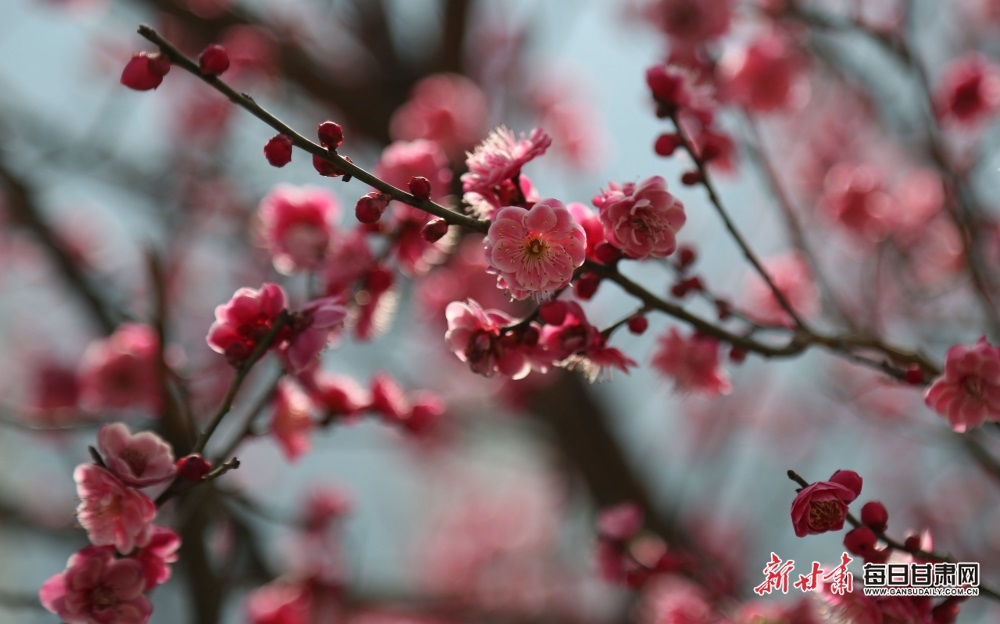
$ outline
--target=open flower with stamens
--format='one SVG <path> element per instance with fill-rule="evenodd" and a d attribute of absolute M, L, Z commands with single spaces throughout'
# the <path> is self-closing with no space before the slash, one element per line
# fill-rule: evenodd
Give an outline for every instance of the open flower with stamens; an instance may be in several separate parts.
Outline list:
<path fill-rule="evenodd" d="M 506 207 L 499 212 L 489 229 L 485 247 L 487 261 L 498 275 L 498 287 L 507 288 L 514 299 L 523 299 L 533 296 L 540 298 L 568 285 L 572 279 L 575 269 L 582 265 L 585 259 L 586 241 L 585 232 L 562 203 L 554 199 L 546 199 L 534 205 L 530 211 L 519 207 Z"/>
<path fill-rule="evenodd" d="M 857 498 L 856 493 L 844 485 L 831 481 L 814 483 L 800 490 L 791 505 L 791 516 L 796 536 L 801 537 L 810 534 L 818 534 L 830 531 L 838 531 L 842 529 L 848 512 L 848 504 Z"/>
<path fill-rule="evenodd" d="M 469 171 L 462 175 L 463 191 L 473 191 L 484 194 L 492 192 L 493 187 L 516 176 L 526 163 L 542 155 L 552 143 L 551 138 L 539 128 L 533 129 L 528 137 L 517 139 L 512 131 L 505 127 L 498 127 L 467 157 L 466 164 Z"/>
<path fill-rule="evenodd" d="M 666 257 L 676 250 L 676 232 L 687 222 L 683 204 L 667 191 L 665 179 L 655 175 L 637 184 L 629 183 L 622 185 L 610 184 L 610 188 L 594 198 L 594 203 L 598 208 L 608 242 L 621 249 L 631 258 Z"/>
<path fill-rule="evenodd" d="M 989 344 L 984 336 L 972 346 L 957 345 L 948 350 L 943 375 L 934 381 L 925 396 L 926 404 L 948 420 L 953 430 L 959 433 L 981 425 L 986 421 L 1000 421 L 1000 348 Z"/>
<path fill-rule="evenodd" d="M 108 469 L 126 485 L 134 487 L 145 487 L 166 481 L 174 477 L 176 470 L 173 454 L 169 445 L 155 433 L 147 431 L 132 434 L 124 423 L 110 423 L 102 426 L 97 434 L 98 448 Z"/>

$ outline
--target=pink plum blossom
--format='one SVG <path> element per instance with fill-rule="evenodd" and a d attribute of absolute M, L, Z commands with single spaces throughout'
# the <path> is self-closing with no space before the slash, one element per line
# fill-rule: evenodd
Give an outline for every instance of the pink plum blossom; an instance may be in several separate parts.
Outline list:
<path fill-rule="evenodd" d="M 483 194 L 488 193 L 497 185 L 518 175 L 525 164 L 544 154 L 551 144 L 551 139 L 545 132 L 538 128 L 533 129 L 527 139 L 522 135 L 520 139 L 516 138 L 513 132 L 505 127 L 499 127 L 489 134 L 487 138 L 471 152 L 466 160 L 468 172 L 462 175 L 463 191 L 473 191 Z"/>
<path fill-rule="evenodd" d="M 326 346 L 332 330 L 342 325 L 347 316 L 347 310 L 341 298 L 329 297 L 311 301 L 300 311 L 294 315 L 292 332 L 287 345 L 282 352 L 289 369 L 293 372 L 300 371 L 313 361 Z"/>
<path fill-rule="evenodd" d="M 820 207 L 827 217 L 860 238 L 872 242 L 876 242 L 891 232 L 897 225 L 895 202 L 893 198 L 885 188 L 882 178 L 882 172 L 874 166 L 842 163 L 832 167 L 825 179 L 823 194 L 820 200 Z"/>
<path fill-rule="evenodd" d="M 104 424 L 99 430 L 97 435 L 98 449 L 104 460 L 106 466 L 123 484 L 134 487 L 145 487 L 169 480 L 176 474 L 176 467 L 172 450 L 164 440 L 154 433 L 147 431 L 131 434 L 127 426 L 121 423 Z"/>
<path fill-rule="evenodd" d="M 485 248 L 487 261 L 498 275 L 498 287 L 507 288 L 514 299 L 524 299 L 530 296 L 542 297 L 568 285 L 576 268 L 582 265 L 585 259 L 586 239 L 584 231 L 561 202 L 554 199 L 548 199 L 535 204 L 530 211 L 519 207 L 506 207 L 499 212 L 489 228 Z"/>
<path fill-rule="evenodd" d="M 948 420 L 953 431 L 960 432 L 980 426 L 987 421 L 1000 421 L 1000 348 L 989 344 L 984 336 L 972 345 L 957 345 L 948 350 L 943 374 L 935 380 L 925 394 L 925 403 Z"/>
<path fill-rule="evenodd" d="M 298 187 L 287 185 L 278 185 L 262 200 L 259 210 L 262 237 L 272 257 L 275 268 L 281 273 L 288 274 L 298 271 L 317 269 L 323 265 L 328 253 L 334 225 L 338 217 L 339 205 L 335 196 L 325 189 L 310 186 Z"/>
<path fill-rule="evenodd" d="M 215 311 L 215 320 L 208 332 L 207 341 L 212 350 L 225 355 L 232 366 L 240 366 L 250 357 L 260 342 L 272 328 L 275 322 L 286 306 L 286 295 L 281 287 L 272 283 L 264 283 L 260 289 L 242 288 L 236 291 L 230 301 L 217 307 Z"/>
<path fill-rule="evenodd" d="M 839 483 L 828 481 L 814 483 L 800 490 L 793 501 L 791 508 L 791 517 L 796 536 L 801 538 L 807 535 L 842 530 L 848 511 L 848 504 L 857 498 L 857 494 L 847 487 Z"/>
<path fill-rule="evenodd" d="M 410 141 L 418 139 L 425 139 L 437 143 L 452 160 L 459 160 L 466 150 L 474 145 L 486 130 L 488 115 L 488 100 L 478 85 L 465 77 L 457 74 L 434 74 L 423 79 L 414 85 L 410 99 L 396 110 L 390 122 L 390 131 L 393 139 Z"/>
<path fill-rule="evenodd" d="M 153 520 L 156 514 L 156 506 L 145 494 L 124 485 L 108 470 L 92 464 L 81 464 L 74 472 L 78 495 L 81 501 L 77 509 L 77 517 L 80 524 L 88 533 L 89 540 L 96 546 L 114 545 L 121 554 L 128 554 L 137 546 L 145 545 L 151 534 Z"/>
<path fill-rule="evenodd" d="M 142 564 L 131 558 L 116 559 L 112 549 L 92 546 L 83 549 L 70 557 L 65 571 L 50 578 L 42 585 L 39 595 L 43 606 L 58 616 L 67 624 L 143 624 L 147 622 L 152 612 L 151 604 L 143 594 L 146 588 Z"/>
<path fill-rule="evenodd" d="M 159 406 L 160 396 L 157 359 L 159 352 L 159 339 L 155 330 L 151 326 L 134 323 L 128 323 L 121 326 L 109 337 L 91 343 L 84 355 L 79 369 L 80 401 L 84 409 L 93 410 L 113 408 L 141 407 L 154 408 Z"/>
<path fill-rule="evenodd" d="M 774 33 L 768 33 L 758 38 L 745 48 L 726 55 L 720 63 L 722 90 L 727 96 L 750 111 L 761 113 L 775 112 L 801 104 L 806 96 L 805 84 L 801 77 L 803 67 L 799 53 L 786 39 Z"/>
<path fill-rule="evenodd" d="M 629 183 L 622 185 L 611 183 L 609 188 L 594 199 L 608 242 L 621 249 L 630 257 L 637 259 L 669 256 L 676 248 L 676 233 L 684 225 L 686 218 L 683 204 L 667 191 L 665 179 L 655 175 L 637 184 Z"/>
<path fill-rule="evenodd" d="M 946 69 L 936 92 L 936 112 L 941 119 L 968 126 L 974 126 L 990 119 L 1000 110 L 1000 70 L 994 62 L 979 53 L 973 52 L 953 61 Z"/>
<path fill-rule="evenodd" d="M 561 323 L 549 323 L 542 327 L 538 343 L 544 351 L 535 357 L 535 366 L 544 372 L 549 365 L 558 365 L 571 370 L 579 370 L 592 382 L 606 378 L 614 367 L 628 374 L 630 367 L 636 367 L 636 362 L 615 348 L 606 346 L 607 339 L 600 330 L 589 322 L 581 306 L 575 301 L 565 302 L 565 315 Z"/>
<path fill-rule="evenodd" d="M 711 396 L 725 395 L 732 391 L 732 386 L 727 374 L 720 366 L 720 346 L 716 339 L 696 333 L 688 337 L 683 337 L 676 328 L 671 328 L 669 332 L 659 338 L 659 346 L 651 362 L 656 371 L 673 379 L 677 392 L 698 392 Z"/>
<path fill-rule="evenodd" d="M 313 403 L 308 395 L 295 384 L 283 378 L 276 388 L 273 401 L 273 412 L 271 420 L 271 431 L 287 459 L 292 462 L 308 451 L 311 445 L 309 434 L 315 426 L 312 416 Z"/>
<path fill-rule="evenodd" d="M 765 269 L 775 285 L 799 316 L 807 319 L 817 314 L 820 306 L 819 292 L 806 262 L 798 253 L 791 253 L 766 260 L 763 264 Z M 754 272 L 748 277 L 747 292 L 747 310 L 749 315 L 760 323 L 785 326 L 791 326 L 795 323 L 780 304 L 772 291 L 759 275 Z"/>
<path fill-rule="evenodd" d="M 484 310 L 475 300 L 469 300 L 465 303 L 456 301 L 447 306 L 445 313 L 448 324 L 445 340 L 449 348 L 453 351 L 460 361 L 467 363 L 473 372 L 488 377 L 498 374 L 517 380 L 526 377 L 531 369 L 530 361 L 525 352 L 519 345 L 502 339 L 501 328 L 512 323 L 512 318 L 497 310 Z"/>
<path fill-rule="evenodd" d="M 171 569 L 169 564 L 176 562 L 178 558 L 177 552 L 181 544 L 181 538 L 177 533 L 167 527 L 153 526 L 149 541 L 135 552 L 131 557 L 142 565 L 145 574 L 146 590 L 151 589 L 167 581 L 171 576 Z"/>
<path fill-rule="evenodd" d="M 687 68 L 668 63 L 651 66 L 646 71 L 646 82 L 655 101 L 669 113 L 681 111 L 689 113 L 707 123 L 713 118 L 716 104 L 710 87 L 698 82 L 697 77 Z"/>
<path fill-rule="evenodd" d="M 725 34 L 729 27 L 732 16 L 732 0 L 715 0 L 709 3 L 702 0 L 652 0 L 645 5 L 645 13 L 648 19 L 666 35 L 674 46 L 685 48 L 700 46 Z"/>

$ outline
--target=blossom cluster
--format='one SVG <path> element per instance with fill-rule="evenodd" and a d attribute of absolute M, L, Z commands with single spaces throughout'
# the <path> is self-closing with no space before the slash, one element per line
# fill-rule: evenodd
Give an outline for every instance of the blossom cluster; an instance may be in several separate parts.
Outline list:
<path fill-rule="evenodd" d="M 115 423 L 102 426 L 98 433 L 97 446 L 100 464 L 80 464 L 74 473 L 80 503 L 77 509 L 77 520 L 86 531 L 91 544 L 71 556 L 64 571 L 48 579 L 39 591 L 42 604 L 69 624 L 87 624 L 104 623 L 140 624 L 148 621 L 153 608 L 145 594 L 171 577 L 170 564 L 176 561 L 181 538 L 173 530 L 153 524 L 157 514 L 157 506 L 146 492 L 172 482 L 178 472 L 170 446 L 157 435 L 150 432 L 131 433 L 125 424 Z"/>

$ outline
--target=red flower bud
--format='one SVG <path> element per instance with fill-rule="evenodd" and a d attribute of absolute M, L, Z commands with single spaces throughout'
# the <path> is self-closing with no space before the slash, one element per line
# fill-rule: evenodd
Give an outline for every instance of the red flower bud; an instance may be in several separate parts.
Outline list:
<path fill-rule="evenodd" d="M 696 170 L 692 170 L 686 172 L 682 174 L 681 181 L 685 186 L 693 186 L 699 184 L 702 180 L 700 172 Z"/>
<path fill-rule="evenodd" d="M 320 175 L 328 177 L 337 177 L 343 174 L 342 173 L 335 164 L 317 155 L 313 155 L 312 159 L 314 168 Z"/>
<path fill-rule="evenodd" d="M 124 68 L 119 83 L 129 88 L 139 91 L 151 90 L 157 88 L 162 82 L 164 76 L 169 72 L 170 66 L 169 59 L 158 53 L 150 54 L 146 52 L 134 53 Z"/>
<path fill-rule="evenodd" d="M 372 192 L 360 198 L 356 204 L 355 209 L 355 215 L 359 222 L 367 224 L 377 223 L 380 219 L 387 206 L 387 203 L 378 192 Z"/>
<path fill-rule="evenodd" d="M 856 472 L 849 470 L 838 470 L 830 477 L 829 481 L 835 483 L 842 485 L 853 492 L 855 498 L 859 495 L 862 489 L 862 485 L 863 481 L 861 476 Z"/>
<path fill-rule="evenodd" d="M 923 369 L 918 365 L 914 364 L 907 368 L 905 372 L 905 381 L 910 384 L 915 385 L 923 385 L 925 382 L 925 375 Z"/>
<path fill-rule="evenodd" d="M 564 301 L 555 300 L 544 303 L 539 307 L 539 317 L 546 325 L 562 325 L 566 317 L 568 308 Z"/>
<path fill-rule="evenodd" d="M 677 248 L 677 267 L 683 270 L 691 266 L 696 261 L 696 252 L 690 245 L 682 244 Z"/>
<path fill-rule="evenodd" d="M 340 124 L 330 121 L 326 121 L 319 124 L 318 129 L 318 137 L 320 144 L 328 149 L 336 150 L 342 145 L 344 136 L 342 127 Z"/>
<path fill-rule="evenodd" d="M 630 318 L 627 323 L 630 332 L 636 335 L 641 335 L 648 329 L 648 319 L 643 315 L 637 315 Z"/>
<path fill-rule="evenodd" d="M 201 72 L 206 75 L 218 76 L 225 72 L 230 66 L 230 60 L 227 51 L 220 45 L 213 44 L 208 46 L 202 53 L 199 58 L 199 67 Z"/>
<path fill-rule="evenodd" d="M 410 178 L 408 184 L 409 192 L 419 200 L 425 200 L 429 199 L 431 191 L 431 186 L 430 182 L 427 178 L 420 176 L 415 176 Z"/>
<path fill-rule="evenodd" d="M 868 555 L 874 551 L 877 541 L 877 537 L 870 527 L 862 526 L 851 530 L 844 536 L 844 545 L 849 553 L 864 557 Z"/>
<path fill-rule="evenodd" d="M 422 228 L 421 233 L 424 240 L 430 243 L 434 243 L 438 241 L 447 234 L 449 226 L 446 220 L 442 218 L 438 218 L 430 221 Z"/>
<path fill-rule="evenodd" d="M 601 280 L 600 276 L 593 273 L 583 273 L 577 280 L 575 284 L 575 292 L 578 297 L 583 300 L 589 300 L 595 295 Z"/>
<path fill-rule="evenodd" d="M 291 161 L 293 144 L 291 138 L 283 134 L 278 134 L 268 140 L 264 147 L 264 154 L 269 163 L 275 167 L 283 167 Z"/>
<path fill-rule="evenodd" d="M 183 479 L 188 481 L 195 482 L 199 481 L 212 470 L 210 463 L 199 454 L 193 454 L 180 458 L 177 462 L 178 476 Z"/>
<path fill-rule="evenodd" d="M 747 350 L 741 347 L 735 346 L 731 348 L 728 356 L 729 360 L 735 364 L 742 363 L 746 358 L 748 354 Z"/>
<path fill-rule="evenodd" d="M 671 156 L 679 145 L 680 143 L 676 134 L 670 133 L 664 133 L 657 138 L 654 145 L 654 150 L 656 154 L 664 157 Z"/>
<path fill-rule="evenodd" d="M 594 249 L 594 254 L 598 262 L 602 264 L 611 264 L 619 260 L 622 256 L 621 250 L 614 246 L 606 242 L 601 242 Z"/>
<path fill-rule="evenodd" d="M 883 532 L 886 530 L 888 521 L 888 513 L 884 505 L 878 501 L 870 501 L 863 506 L 861 510 L 861 522 L 879 532 Z"/>

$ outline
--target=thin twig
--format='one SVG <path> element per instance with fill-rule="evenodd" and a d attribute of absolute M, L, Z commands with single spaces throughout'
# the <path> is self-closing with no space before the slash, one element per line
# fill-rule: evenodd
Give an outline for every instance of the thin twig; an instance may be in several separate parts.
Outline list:
<path fill-rule="evenodd" d="M 739 247 L 745 257 L 764 280 L 778 302 L 799 329 L 807 330 L 807 326 L 784 295 L 776 285 L 745 239 L 736 227 L 722 203 L 709 176 L 705 162 L 698 154 L 691 139 L 687 135 L 675 112 L 670 118 L 676 129 L 676 134 L 684 150 L 694 162 L 699 174 L 699 180 L 706 190 L 711 203 L 723 221 L 724 225 Z"/>
<path fill-rule="evenodd" d="M 249 94 L 238 92 L 216 76 L 202 74 L 197 63 L 185 55 L 148 25 L 139 25 L 138 34 L 157 45 L 172 62 L 211 85 L 233 102 L 290 139 L 295 146 L 334 165 L 343 175 L 356 178 L 395 200 L 401 201 L 444 219 L 450 224 L 462 226 L 475 231 L 486 232 L 489 224 L 454 211 L 429 200 L 420 200 L 411 194 L 395 187 L 349 161 L 334 151 L 330 151 L 306 138 L 262 107 Z"/>

